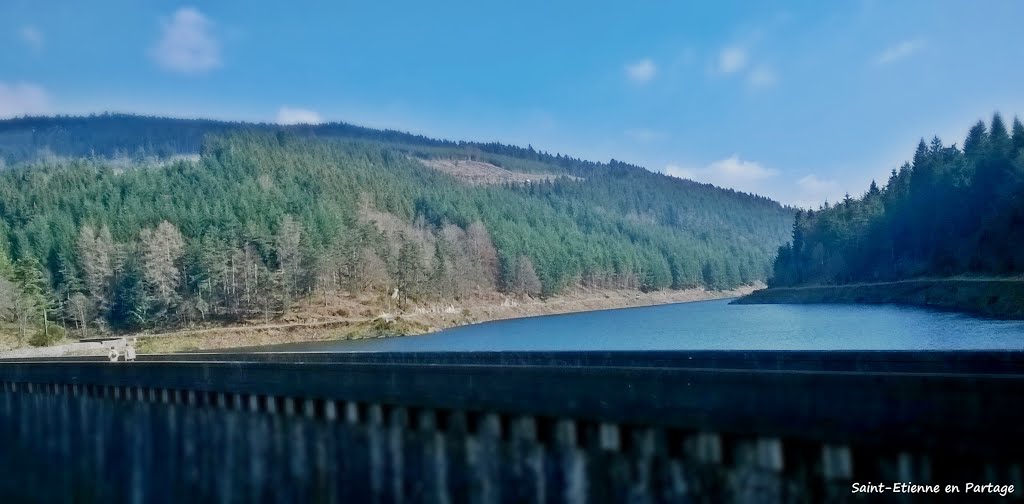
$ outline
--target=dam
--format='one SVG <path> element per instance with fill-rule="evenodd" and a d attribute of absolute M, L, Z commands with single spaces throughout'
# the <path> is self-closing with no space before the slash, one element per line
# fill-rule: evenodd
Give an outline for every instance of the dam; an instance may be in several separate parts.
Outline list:
<path fill-rule="evenodd" d="M 641 351 L 637 352 L 492 352 L 264 353 L 143 355 L 136 361 L 112 363 L 93 358 L 1 361 L 0 369 L 0 493 L 9 502 L 627 502 L 862 502 L 852 487 L 872 483 L 1015 485 L 1008 498 L 1020 500 L 1024 441 L 1023 353 L 999 351 Z M 964 494 L 937 494 L 928 500 L 964 501 Z M 884 500 L 910 497 L 891 493 L 877 496 Z"/>

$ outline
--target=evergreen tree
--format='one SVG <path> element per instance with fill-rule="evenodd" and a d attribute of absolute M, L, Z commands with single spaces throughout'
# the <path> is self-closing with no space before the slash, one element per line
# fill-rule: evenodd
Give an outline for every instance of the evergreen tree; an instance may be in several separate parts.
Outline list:
<path fill-rule="evenodd" d="M 1006 127 L 999 113 L 994 113 L 989 130 L 989 145 L 992 150 L 992 155 L 998 157 L 1004 157 L 1008 155 L 1011 147 L 1010 137 Z"/>
<path fill-rule="evenodd" d="M 86 118 L 34 118 L 0 121 L 0 134 L 10 134 L 0 150 L 13 164 L 0 175 L 0 260 L 39 257 L 46 291 L 64 320 L 81 334 L 232 319 L 261 318 L 267 321 L 316 291 L 326 298 L 335 288 L 372 296 L 399 288 L 404 306 L 411 300 L 450 300 L 496 292 L 549 297 L 577 287 L 645 289 L 708 287 L 725 288 L 766 279 L 778 246 L 786 240 L 793 211 L 765 198 L 665 176 L 620 162 L 598 163 L 502 144 L 457 143 L 336 124 L 311 127 L 283 127 L 111 115 Z M 432 168 L 432 161 L 468 159 L 532 178 L 531 184 L 513 181 L 477 186 Z M 30 130 L 43 131 L 30 146 L 17 143 Z M 163 160 L 166 155 L 199 153 L 199 159 Z M 44 147 L 56 154 L 43 159 L 34 154 Z"/>
<path fill-rule="evenodd" d="M 1024 127 L 1018 117 L 1015 117 L 1012 126 L 1012 149 L 1011 156 L 1015 157 L 1024 151 Z"/>
<path fill-rule="evenodd" d="M 964 153 L 970 160 L 975 161 L 986 155 L 988 147 L 988 136 L 985 125 L 983 121 L 978 121 L 969 131 L 964 143 Z"/>
<path fill-rule="evenodd" d="M 919 141 L 912 163 L 893 171 L 885 188 L 879 188 L 873 183 L 861 199 L 845 198 L 842 204 L 834 207 L 825 206 L 818 212 L 797 213 L 792 234 L 792 244 L 778 249 L 770 285 L 775 286 L 886 280 L 964 274 L 1006 275 L 1024 273 L 1024 254 L 1019 251 L 1024 242 L 1024 207 L 1017 196 L 1024 190 L 1024 160 L 1012 146 L 1021 127 L 1015 121 L 1013 138 L 1008 134 L 1000 116 L 996 113 L 989 129 L 980 121 L 971 128 L 962 151 L 935 138 L 929 145 Z"/>
<path fill-rule="evenodd" d="M 18 288 L 16 304 L 16 313 L 19 331 L 19 342 L 23 342 L 28 334 L 30 329 L 37 324 L 42 326 L 44 345 L 47 341 L 46 337 L 50 334 L 49 320 L 54 304 L 47 291 L 45 278 L 40 263 L 35 259 L 30 257 L 20 259 L 14 264 L 13 273 L 13 279 Z"/>

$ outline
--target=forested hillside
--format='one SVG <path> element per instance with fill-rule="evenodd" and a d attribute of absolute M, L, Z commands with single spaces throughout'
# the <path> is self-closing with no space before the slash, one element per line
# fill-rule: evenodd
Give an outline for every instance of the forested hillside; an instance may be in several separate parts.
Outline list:
<path fill-rule="evenodd" d="M 24 117 L 0 120 L 0 167 L 24 162 L 68 158 L 96 157 L 119 161 L 150 162 L 172 159 L 182 155 L 199 154 L 205 137 L 240 131 L 270 133 L 283 132 L 302 137 L 365 140 L 413 151 L 422 156 L 432 156 L 458 149 L 459 153 L 474 158 L 487 155 L 502 155 L 504 167 L 520 172 L 557 171 L 573 174 L 606 169 L 607 165 L 560 155 L 552 155 L 526 148 L 493 142 L 487 143 L 441 140 L 394 130 L 379 130 L 339 122 L 311 125 L 304 124 L 283 126 L 275 124 L 231 122 L 205 119 L 183 119 L 108 113 L 88 116 Z M 630 169 L 641 167 L 622 165 Z"/>
<path fill-rule="evenodd" d="M 9 164 L 49 157 L 88 157 L 127 158 L 139 161 L 150 159 L 164 159 L 183 154 L 199 154 L 205 136 L 243 130 L 270 132 L 286 130 L 296 135 L 338 137 L 425 146 L 456 146 L 455 142 L 429 139 L 425 137 L 396 131 L 371 129 L 343 123 L 283 126 L 272 124 L 259 124 L 201 119 L 182 119 L 106 113 L 88 116 L 24 117 L 0 120 L 0 159 Z"/>
<path fill-rule="evenodd" d="M 325 300 L 337 292 L 373 293 L 402 305 L 424 301 L 458 300 L 496 291 L 515 296 L 552 296 L 575 286 L 653 290 L 698 287 L 725 289 L 766 279 L 776 249 L 785 239 L 793 212 L 765 198 L 672 178 L 619 162 L 595 163 L 496 144 L 453 143 L 341 125 L 287 127 L 115 116 L 20 119 L 0 122 L 8 166 L 0 175 L 0 317 L 18 322 L 19 331 L 27 337 L 54 320 L 80 334 L 187 324 L 204 321 L 276 317 L 294 308 L 299 300 Z M 468 184 L 424 165 L 423 159 L 472 159 L 513 171 L 559 175 L 534 181 L 485 185 Z M 196 147 L 198 159 L 174 159 Z"/>
<path fill-rule="evenodd" d="M 873 184 L 861 198 L 848 197 L 832 206 L 826 204 L 817 211 L 798 212 L 793 225 L 792 242 L 780 247 L 770 286 L 790 286 L 810 284 L 835 284 L 928 277 L 942 277 L 961 274 L 1004 276 L 1024 274 L 1024 126 L 1015 118 L 1011 132 L 997 113 L 987 127 L 981 120 L 971 128 L 962 148 L 944 145 L 937 137 L 928 144 L 921 140 L 911 162 L 894 171 L 884 188 Z"/>

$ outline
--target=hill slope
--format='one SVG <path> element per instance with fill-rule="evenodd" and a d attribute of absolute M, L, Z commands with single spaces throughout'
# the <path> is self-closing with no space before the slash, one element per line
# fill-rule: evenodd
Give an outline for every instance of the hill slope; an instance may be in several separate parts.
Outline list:
<path fill-rule="evenodd" d="M 0 155 L 10 167 L 0 174 L 0 297 L 13 300 L 3 317 L 17 320 L 23 333 L 29 333 L 44 320 L 60 319 L 83 332 L 97 326 L 129 329 L 184 324 L 205 320 L 281 316 L 301 300 L 343 292 L 386 297 L 403 306 L 427 300 L 458 300 L 493 292 L 525 296 L 552 296 L 576 286 L 653 290 L 698 287 L 725 289 L 765 280 L 776 248 L 785 240 L 792 211 L 768 199 L 665 176 L 619 162 L 595 163 L 498 144 L 457 143 L 339 124 L 291 127 L 112 115 L 83 118 L 28 118 L 0 121 Z M 539 180 L 475 186 L 426 166 L 439 160 L 472 160 L 516 173 L 547 174 Z M 199 153 L 198 160 L 174 157 Z"/>

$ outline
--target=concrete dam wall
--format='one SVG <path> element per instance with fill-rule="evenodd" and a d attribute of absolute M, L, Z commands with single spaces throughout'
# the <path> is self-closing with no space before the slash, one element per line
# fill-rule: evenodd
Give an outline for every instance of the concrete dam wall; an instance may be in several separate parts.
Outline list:
<path fill-rule="evenodd" d="M 69 361 L 0 363 L 0 492 L 6 502 L 849 502 L 865 500 L 850 491 L 853 482 L 976 483 L 1015 484 L 1020 498 L 1024 413 L 1020 405 L 1022 356 L 1012 352 L 711 352 L 525 353 L 471 354 L 262 354 L 154 356 L 132 363 Z M 965 501 L 961 494 L 930 496 L 929 500 Z M 880 495 L 881 501 L 904 496 Z"/>

